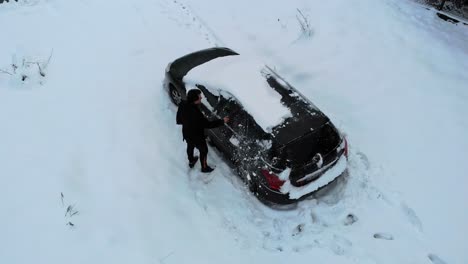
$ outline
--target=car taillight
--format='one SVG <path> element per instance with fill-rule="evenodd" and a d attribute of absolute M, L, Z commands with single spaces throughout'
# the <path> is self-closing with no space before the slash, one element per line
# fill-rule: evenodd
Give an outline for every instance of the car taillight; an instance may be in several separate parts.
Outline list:
<path fill-rule="evenodd" d="M 344 153 L 347 158 L 348 158 L 348 143 L 346 139 L 347 138 L 344 138 L 344 142 L 345 144 L 344 149 Z"/>
<path fill-rule="evenodd" d="M 271 189 L 279 191 L 281 187 L 285 182 L 286 181 L 280 180 L 278 176 L 265 169 L 262 169 L 261 172 L 267 181 L 268 184 Z"/>

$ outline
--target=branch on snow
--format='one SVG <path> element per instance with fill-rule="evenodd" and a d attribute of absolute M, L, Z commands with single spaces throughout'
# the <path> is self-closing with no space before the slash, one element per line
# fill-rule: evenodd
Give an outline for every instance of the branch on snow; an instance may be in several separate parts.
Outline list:
<path fill-rule="evenodd" d="M 53 48 L 46 63 L 41 63 L 37 61 L 27 61 L 29 62 L 23 61 L 23 65 L 28 65 L 33 64 L 37 65 L 39 72 L 39 74 L 43 77 L 47 76 L 46 75 L 45 70 L 48 66 L 51 60 L 53 53 Z"/>
<path fill-rule="evenodd" d="M 0 68 L 0 73 L 5 73 L 6 74 L 13 75 L 13 74 L 5 70 L 1 69 Z"/>
<path fill-rule="evenodd" d="M 298 7 L 297 9 L 298 15 L 297 13 L 296 17 L 300 25 L 302 34 L 308 37 L 310 37 L 312 34 L 312 30 L 308 19 Z"/>

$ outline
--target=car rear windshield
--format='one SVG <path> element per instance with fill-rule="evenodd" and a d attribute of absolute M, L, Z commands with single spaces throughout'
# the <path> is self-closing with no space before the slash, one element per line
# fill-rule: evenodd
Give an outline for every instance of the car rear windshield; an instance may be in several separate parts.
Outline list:
<path fill-rule="evenodd" d="M 340 144 L 340 137 L 337 131 L 331 123 L 328 122 L 321 127 L 312 131 L 282 147 L 278 151 L 284 160 L 285 157 L 292 167 L 301 167 L 312 161 L 312 158 L 319 152 L 323 157 L 334 150 Z"/>

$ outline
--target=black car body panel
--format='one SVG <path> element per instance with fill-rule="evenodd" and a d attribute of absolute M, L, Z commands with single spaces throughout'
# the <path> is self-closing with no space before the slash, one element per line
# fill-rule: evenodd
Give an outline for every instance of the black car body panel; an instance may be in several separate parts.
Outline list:
<path fill-rule="evenodd" d="M 290 110 L 291 115 L 269 131 L 265 131 L 258 125 L 253 116 L 248 113 L 237 99 L 226 91 L 220 91 L 206 83 L 195 84 L 203 93 L 206 100 L 200 107 L 207 118 L 218 118 L 226 116 L 230 116 L 230 122 L 222 127 L 206 130 L 207 136 L 229 162 L 231 166 L 236 168 L 239 175 L 260 200 L 272 202 L 278 204 L 288 204 L 296 202 L 311 194 L 306 194 L 298 199 L 292 199 L 286 194 L 272 188 L 261 172 L 267 170 L 277 174 L 283 172 L 286 168 L 290 169 L 289 180 L 293 186 L 301 187 L 315 181 L 330 169 L 345 153 L 344 145 L 345 140 L 326 115 L 270 68 L 266 66 L 262 71 L 262 75 L 270 87 L 281 95 L 281 103 Z M 227 56 L 238 56 L 236 52 L 227 48 L 211 48 L 189 54 L 178 59 L 167 66 L 164 87 L 170 92 L 175 91 L 185 98 L 186 88 L 183 78 L 191 69 L 216 58 Z"/>
<path fill-rule="evenodd" d="M 207 62 L 213 59 L 225 56 L 235 55 L 239 55 L 239 54 L 230 49 L 226 48 L 210 48 L 212 49 L 207 49 L 188 54 L 175 60 L 169 65 L 168 70 L 171 74 L 173 78 L 181 80 L 190 70 L 197 66 Z"/>

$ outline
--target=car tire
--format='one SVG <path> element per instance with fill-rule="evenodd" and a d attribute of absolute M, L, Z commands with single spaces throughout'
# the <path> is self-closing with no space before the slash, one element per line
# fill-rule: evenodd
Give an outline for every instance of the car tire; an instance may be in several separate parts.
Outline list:
<path fill-rule="evenodd" d="M 180 93 L 174 86 L 170 85 L 169 88 L 169 95 L 172 101 L 175 105 L 179 105 L 181 103 L 182 99 L 182 95 Z"/>
<path fill-rule="evenodd" d="M 256 196 L 258 196 L 258 184 L 257 179 L 253 178 L 253 176 L 249 176 L 245 174 L 247 173 L 241 169 L 241 166 L 237 166 L 237 173 L 245 184 L 246 184 L 250 192 Z"/>
<path fill-rule="evenodd" d="M 258 184 L 255 180 L 251 180 L 247 182 L 248 186 L 248 187 L 251 192 L 256 196 L 258 196 Z"/>

